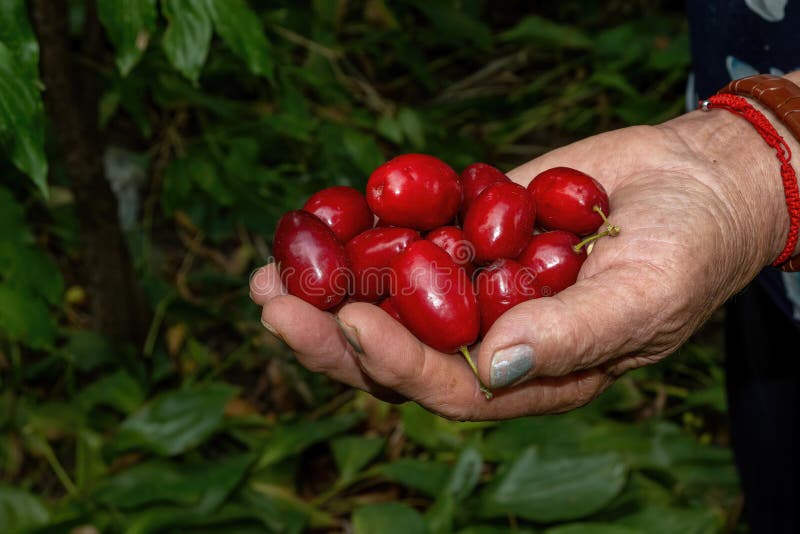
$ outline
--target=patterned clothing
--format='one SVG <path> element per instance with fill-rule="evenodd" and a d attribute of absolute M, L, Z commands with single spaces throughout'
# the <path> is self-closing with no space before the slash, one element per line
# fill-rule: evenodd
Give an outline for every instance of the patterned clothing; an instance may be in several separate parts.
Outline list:
<path fill-rule="evenodd" d="M 731 80 L 759 73 L 782 74 L 800 69 L 800 2 L 784 0 L 688 0 L 687 4 L 692 46 L 693 72 L 687 85 L 687 109 L 696 109 L 698 98 L 707 98 Z M 800 273 L 784 273 L 768 267 L 763 271 L 758 280 L 782 312 L 792 319 L 800 329 Z M 800 153 L 793 160 L 796 170 L 800 165 Z M 780 178 L 776 165 L 776 179 Z"/>

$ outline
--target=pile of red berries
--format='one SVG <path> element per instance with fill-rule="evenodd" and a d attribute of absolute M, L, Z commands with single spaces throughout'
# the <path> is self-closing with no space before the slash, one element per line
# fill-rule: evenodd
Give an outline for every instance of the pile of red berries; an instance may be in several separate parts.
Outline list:
<path fill-rule="evenodd" d="M 573 284 L 587 255 L 586 245 L 599 237 L 618 234 L 619 229 L 608 222 L 609 202 L 601 183 L 573 168 L 559 167 L 542 172 L 526 188 L 511 181 L 502 171 L 481 162 L 470 165 L 459 175 L 443 161 L 429 155 L 407 154 L 395 158 L 377 168 L 368 179 L 366 197 L 352 187 L 332 187 L 315 193 L 301 210 L 286 212 L 277 225 L 273 250 L 287 291 L 321 309 L 333 309 L 347 299 L 376 303 L 426 344 L 447 354 L 460 350 L 475 369 L 466 348 L 485 334 L 500 315 L 517 304 L 530 299 L 553 295 Z M 604 230 L 582 239 L 604 225 Z"/>

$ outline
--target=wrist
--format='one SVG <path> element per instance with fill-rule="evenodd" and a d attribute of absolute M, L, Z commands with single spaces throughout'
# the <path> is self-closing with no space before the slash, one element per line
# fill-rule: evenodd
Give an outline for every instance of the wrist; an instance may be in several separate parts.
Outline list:
<path fill-rule="evenodd" d="M 759 263 L 759 267 L 770 264 L 785 249 L 790 223 L 781 173 L 781 166 L 775 152 L 747 120 L 724 109 L 713 109 L 707 113 L 695 111 L 662 125 L 680 136 L 683 140 L 718 178 L 712 186 L 729 202 L 732 217 L 740 220 L 739 229 L 745 237 L 743 244 L 751 254 L 748 259 Z M 764 115 L 769 122 L 785 140 L 794 157 L 790 164 L 800 176 L 800 142 L 772 111 L 753 98 L 745 97 L 748 103 Z M 800 83 L 800 71 L 786 76 L 791 82 Z M 800 243 L 795 248 L 793 255 L 800 252 Z"/>

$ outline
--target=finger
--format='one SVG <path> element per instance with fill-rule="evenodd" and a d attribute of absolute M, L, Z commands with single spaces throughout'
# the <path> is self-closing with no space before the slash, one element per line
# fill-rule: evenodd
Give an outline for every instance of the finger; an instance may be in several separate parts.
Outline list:
<path fill-rule="evenodd" d="M 682 325 L 680 310 L 664 304 L 677 301 L 661 281 L 657 270 L 634 262 L 619 263 L 583 279 L 555 296 L 528 301 L 513 308 L 500 317 L 484 338 L 478 359 L 479 372 L 492 388 L 500 388 L 534 377 L 556 377 L 599 366 L 613 358 L 631 354 L 639 354 L 644 357 L 655 356 L 674 348 L 661 339 L 675 340 L 669 336 L 656 336 L 658 332 L 679 331 Z"/>
<path fill-rule="evenodd" d="M 340 320 L 364 351 L 357 355 L 364 371 L 377 382 L 419 403 L 428 409 L 444 417 L 459 420 L 503 419 L 525 415 L 563 412 L 580 406 L 595 398 L 613 379 L 599 368 L 577 372 L 563 377 L 542 377 L 517 387 L 497 392 L 492 400 L 487 400 L 470 368 L 460 355 L 441 353 L 421 343 L 399 323 L 385 314 L 374 314 L 368 305 L 360 303 L 346 305 L 340 312 Z"/>
<path fill-rule="evenodd" d="M 271 263 L 254 271 L 250 278 L 249 287 L 250 285 L 250 297 L 256 304 L 263 305 L 274 297 L 287 294 L 287 293 L 282 283 L 275 263 Z"/>
<path fill-rule="evenodd" d="M 371 306 L 363 303 L 353 303 L 345 306 L 339 313 L 340 320 L 363 350 L 358 356 L 362 368 L 375 381 L 411 399 L 418 401 L 433 411 L 445 415 L 462 414 L 462 410 L 473 410 L 477 404 L 486 401 L 469 367 L 460 355 L 441 353 L 423 344 L 402 325 L 387 314 L 374 314 Z"/>
<path fill-rule="evenodd" d="M 403 400 L 378 385 L 367 377 L 357 363 L 355 351 L 345 338 L 334 315 L 324 312 L 296 297 L 287 295 L 273 297 L 262 309 L 262 323 L 278 337 L 285 341 L 295 353 L 299 362 L 310 371 L 322 373 L 335 380 L 372 393 L 381 398 L 395 403 Z M 378 312 L 378 307 L 372 307 Z"/>
<path fill-rule="evenodd" d="M 469 418 L 473 420 L 492 420 L 512 418 L 529 415 L 542 415 L 566 412 L 580 407 L 592 401 L 613 383 L 614 377 L 600 368 L 594 368 L 573 373 L 560 377 L 544 377 L 536 378 L 514 387 L 495 391 L 493 400 L 479 404 Z"/>

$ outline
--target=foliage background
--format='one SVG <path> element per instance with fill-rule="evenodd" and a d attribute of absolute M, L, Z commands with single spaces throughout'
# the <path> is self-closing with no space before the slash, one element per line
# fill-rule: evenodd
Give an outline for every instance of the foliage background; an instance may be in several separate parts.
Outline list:
<path fill-rule="evenodd" d="M 372 169 L 394 154 L 416 150 L 437 155 L 458 169 L 478 160 L 506 169 L 571 140 L 629 124 L 660 122 L 683 111 L 683 84 L 689 68 L 687 31 L 682 12 L 670 2 L 566 0 L 560 2 L 379 0 L 350 1 L 138 0 L 5 1 L 0 8 L 0 274 L 0 532 L 282 532 L 317 531 L 394 532 L 696 533 L 741 531 L 739 491 L 729 452 L 717 321 L 664 363 L 631 373 L 590 406 L 566 415 L 481 424 L 447 422 L 412 404 L 393 407 L 304 371 L 281 343 L 265 334 L 247 294 L 247 274 L 268 259 L 271 232 L 282 211 L 298 208 L 313 191 L 335 183 L 363 187 Z M 133 313 L 142 294 L 144 314 Z M 116 235 L 127 245 L 114 249 Z"/>

